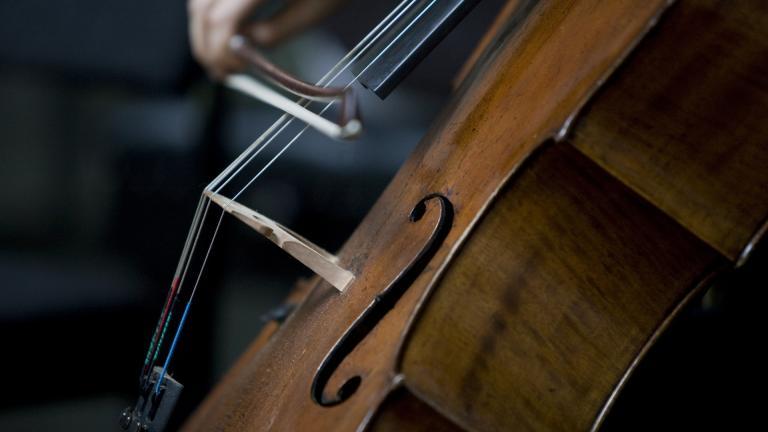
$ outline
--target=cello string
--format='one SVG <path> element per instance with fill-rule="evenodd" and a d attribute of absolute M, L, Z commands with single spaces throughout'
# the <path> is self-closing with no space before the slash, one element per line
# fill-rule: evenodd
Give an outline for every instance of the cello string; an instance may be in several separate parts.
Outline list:
<path fill-rule="evenodd" d="M 140 377 L 146 376 L 147 371 L 151 368 L 150 361 L 156 342 L 159 347 L 158 337 L 162 340 L 160 335 L 161 327 L 163 327 L 163 334 L 165 328 L 164 323 L 167 323 L 166 318 L 173 308 L 170 307 L 173 298 L 174 303 L 176 298 L 175 294 L 179 285 L 183 259 L 180 259 L 175 271 L 170 290 L 168 292 L 164 306 L 155 328 L 150 344 L 145 357 Z M 201 196 L 194 214 L 191 226 L 186 238 L 182 252 L 182 258 L 188 255 L 192 236 L 193 236 L 193 228 L 197 225 L 196 221 L 198 220 L 203 203 L 203 200 Z"/>
<path fill-rule="evenodd" d="M 166 372 L 179 337 L 183 328 L 192 300 L 195 294 L 209 255 L 216 238 L 225 211 L 224 210 L 233 200 L 241 194 L 286 151 L 310 127 L 306 125 L 239 191 L 222 210 L 204 259 L 200 269 L 192 291 L 186 305 L 180 321 L 161 373 L 158 379 L 155 391 L 158 392 Z M 247 165 L 249 165 L 253 158 L 261 152 L 271 141 L 285 129 L 289 123 L 293 121 L 293 117 L 284 115 L 257 140 L 232 164 L 226 169 L 211 183 L 207 189 L 219 182 L 216 188 L 217 192 L 233 179 Z M 350 80 L 343 89 L 347 89 L 398 40 L 411 28 L 437 0 L 432 0 L 405 28 L 401 30 L 389 44 L 359 73 Z M 410 2 L 406 1 L 400 4 L 388 17 L 394 17 L 379 34 L 383 34 L 392 24 L 398 18 L 404 13 L 408 6 L 413 4 L 416 0 L 411 0 Z M 376 41 L 372 40 L 350 60 L 328 82 L 332 82 L 355 61 L 366 50 Z M 257 146 L 260 141 L 265 143 L 252 155 L 246 159 L 244 155 Z M 264 138 L 274 130 L 286 117 L 291 117 L 285 120 L 283 126 L 278 129 L 266 142 Z M 327 104 L 318 114 L 322 114 L 334 104 L 335 100 Z M 365 38 L 367 39 L 385 22 L 383 21 Z M 354 50 L 338 63 L 343 64 L 345 59 L 349 58 Z M 238 164 L 242 164 L 235 172 L 230 175 L 232 171 Z M 192 248 L 192 254 L 194 252 L 196 245 L 196 241 Z M 182 278 L 182 282 L 186 274 L 186 266 Z M 326 75 L 326 77 L 332 74 L 333 70 Z M 307 101 L 305 106 L 312 102 Z M 398 8 L 402 9 L 398 13 Z M 202 218 L 204 223 L 205 217 Z M 300 99 L 299 103 L 303 103 Z M 241 163 L 244 159 L 245 163 Z M 224 181 L 225 177 L 229 177 Z M 159 345 L 157 350 L 159 353 Z"/>
<path fill-rule="evenodd" d="M 358 73 L 344 86 L 344 90 L 348 89 L 363 74 L 384 54 L 389 50 L 394 43 L 422 17 L 437 0 L 431 0 L 430 2 L 391 42 L 378 53 L 374 59 L 369 62 L 367 66 Z M 230 199 L 224 207 L 225 209 L 238 197 L 268 168 L 310 127 L 306 124 L 270 161 L 252 178 L 241 188 L 239 192 Z M 317 114 L 321 115 L 327 111 L 336 101 L 332 101 L 327 103 L 323 109 Z"/>
<path fill-rule="evenodd" d="M 342 89 L 346 90 L 380 58 L 384 54 L 390 49 L 392 45 L 420 19 L 431 7 L 437 0 L 431 0 L 429 4 L 404 28 L 395 37 L 395 38 L 370 61 L 367 66 L 354 76 Z M 230 198 L 225 208 L 241 194 L 278 158 L 308 129 L 308 124 L 303 128 L 275 156 L 234 196 Z M 214 192 L 217 193 L 232 179 L 238 174 L 245 165 L 239 169 L 223 184 Z M 329 101 L 317 115 L 323 115 L 336 101 Z M 347 65 L 331 80 L 335 80 L 349 65 Z M 250 162 L 250 158 L 246 165 Z M 290 121 L 293 121 L 293 116 Z"/>
<path fill-rule="evenodd" d="M 285 114 L 253 143 L 226 169 L 206 187 L 206 191 L 220 192 L 235 176 L 257 156 L 295 119 L 291 116 Z M 379 36 L 389 29 L 406 11 L 417 0 L 406 0 L 398 5 L 393 11 L 358 43 L 356 47 L 342 58 L 333 68 L 320 79 L 316 85 L 321 86 L 327 86 L 338 78 L 343 72 L 375 43 Z M 312 101 L 301 99 L 296 103 L 305 102 L 303 106 L 308 106 Z M 284 118 L 290 118 L 280 128 L 275 131 L 276 127 L 281 125 Z M 229 174 L 236 165 L 240 165 L 234 173 Z M 256 149 L 244 162 L 245 156 Z M 327 105 L 320 114 L 324 113 L 328 109 Z"/>
<path fill-rule="evenodd" d="M 315 84 L 318 86 L 327 87 L 334 81 L 353 63 L 375 43 L 381 35 L 389 29 L 417 0 L 406 0 L 402 2 L 375 27 L 348 53 L 328 72 Z M 212 190 L 216 183 L 220 181 L 239 165 L 255 147 L 276 129 L 281 128 L 274 132 L 274 136 L 281 133 L 287 125 L 280 127 L 285 122 L 289 123 L 293 121 L 294 117 L 284 113 L 270 128 L 258 138 L 234 161 L 207 186 L 205 190 Z M 309 106 L 313 101 L 302 98 L 296 102 L 304 107 Z M 248 165 L 253 158 L 252 155 L 244 164 Z M 233 174 L 238 174 L 239 170 Z"/>
<path fill-rule="evenodd" d="M 214 189 L 216 194 L 257 156 L 289 125 L 293 118 L 285 114 L 255 141 L 234 161 L 206 187 L 207 192 Z M 376 42 L 381 34 L 387 31 L 417 0 L 406 0 L 400 4 L 381 22 L 351 51 L 343 58 L 327 73 L 319 80 L 317 85 L 327 86 L 339 77 L 344 71 Z M 184 251 L 179 263 L 179 268 L 185 259 L 186 251 Z M 311 101 L 305 101 L 304 106 L 310 105 Z M 234 168 L 238 169 L 230 175 Z M 183 276 L 181 284 L 183 287 Z M 194 230 L 192 226 L 190 232 Z"/>
<path fill-rule="evenodd" d="M 222 221 L 225 213 L 223 209 L 222 209 L 213 234 L 211 242 L 209 244 L 195 282 L 194 288 L 190 297 L 186 304 L 170 347 L 160 374 L 157 379 L 154 392 L 159 395 L 160 388 L 167 371 L 170 362 L 185 322 L 196 290 L 213 246 Z"/>
<path fill-rule="evenodd" d="M 147 377 L 146 373 L 151 370 L 155 363 L 160 352 L 160 349 L 174 310 L 187 274 L 188 269 L 192 260 L 192 253 L 187 252 L 187 253 L 183 255 L 185 263 L 179 284 L 179 288 L 177 292 L 173 297 L 170 311 L 165 319 L 160 337 L 157 343 L 157 348 L 155 351 L 150 364 L 144 376 Z M 194 237 L 194 240 L 191 245 L 191 251 L 195 250 L 207 216 L 210 205 L 210 200 L 205 200 L 204 210 L 201 217 L 196 224 L 196 233 Z M 201 197 L 201 201 L 203 201 L 203 197 Z"/>
<path fill-rule="evenodd" d="M 294 118 L 286 114 L 282 117 L 255 141 L 226 169 L 221 173 L 206 187 L 206 191 L 214 190 L 216 194 L 260 153 L 289 125 Z M 370 32 L 366 35 L 362 41 L 317 82 L 318 86 L 327 86 L 335 80 L 355 61 L 372 46 L 383 32 L 387 31 L 407 10 L 417 0 L 407 0 L 401 3 Z M 240 167 L 225 180 L 226 176 L 238 165 L 242 165 Z M 243 161 L 249 152 L 253 152 L 244 163 Z M 308 106 L 311 101 L 305 101 L 304 106 Z M 279 130 L 274 130 L 283 123 Z M 290 117 L 288 122 L 282 121 Z"/>
<path fill-rule="evenodd" d="M 200 205 L 205 198 L 201 195 L 201 200 L 190 228 L 167 299 L 166 304 L 158 322 L 145 358 L 144 366 L 141 375 L 147 377 L 159 354 L 167 327 L 172 318 L 173 311 L 179 295 L 183 286 L 187 270 L 191 261 L 190 255 L 194 253 L 199 235 L 202 228 L 200 218 Z M 391 12 L 327 73 L 317 82 L 317 86 L 327 86 L 338 78 L 343 72 L 375 43 L 417 0 L 407 0 L 402 2 Z M 216 188 L 216 194 L 247 165 L 256 157 L 293 121 L 293 117 L 285 114 L 257 139 L 207 186 L 205 190 L 209 191 Z M 197 231 L 191 253 L 189 249 L 189 241 L 194 231 Z M 302 99 L 297 102 L 307 107 L 312 101 Z M 185 261 L 184 272 L 179 280 L 179 271 Z M 208 208 L 206 204 L 206 213 L 202 217 L 203 225 Z M 152 352 L 154 347 L 154 356 Z"/>
<path fill-rule="evenodd" d="M 306 124 L 284 147 L 236 194 L 222 210 L 213 235 L 194 286 L 186 305 L 175 335 L 156 385 L 155 392 L 158 393 L 162 382 L 167 372 L 167 368 L 170 362 L 178 340 L 182 331 L 191 304 L 198 287 L 199 281 L 211 250 L 216 238 L 226 207 L 238 196 L 242 193 L 304 133 L 310 127 Z M 392 41 L 359 73 L 343 88 L 348 88 L 376 61 L 409 29 L 420 19 L 437 0 L 432 0 Z M 327 104 L 320 113 L 320 115 L 333 105 L 334 101 Z"/>

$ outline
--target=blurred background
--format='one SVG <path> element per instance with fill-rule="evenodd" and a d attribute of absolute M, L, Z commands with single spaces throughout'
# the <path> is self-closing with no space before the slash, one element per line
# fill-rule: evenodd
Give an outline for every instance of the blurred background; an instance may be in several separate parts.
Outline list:
<path fill-rule="evenodd" d="M 135 400 L 140 367 L 198 199 L 204 186 L 279 116 L 278 112 L 212 84 L 191 58 L 187 40 L 185 0 L 86 0 L 59 2 L 36 0 L 5 0 L 0 3 L 0 328 L 5 390 L 0 397 L 0 431 L 89 430 L 116 430 L 120 411 Z M 503 1 L 484 0 L 385 102 L 367 93 L 359 95 L 368 131 L 358 144 L 336 143 L 310 132 L 249 189 L 246 202 L 329 250 L 336 250 L 356 226 L 448 99 L 453 78 Z M 281 251 L 231 218 L 226 218 L 176 358 L 175 376 L 186 386 L 176 414 L 184 418 L 259 331 L 263 314 L 279 304 L 297 279 L 310 274 Z M 394 6 L 396 2 L 354 0 L 334 18 L 268 53 L 277 63 L 310 82 L 318 79 Z M 682 347 L 673 340 L 666 350 L 696 357 L 712 347 L 712 334 L 728 341 L 729 302 L 718 300 L 696 306 L 684 323 L 704 319 L 713 330 L 700 345 Z M 695 373 L 683 389 L 698 385 Z M 658 390 L 639 390 L 640 395 Z"/>

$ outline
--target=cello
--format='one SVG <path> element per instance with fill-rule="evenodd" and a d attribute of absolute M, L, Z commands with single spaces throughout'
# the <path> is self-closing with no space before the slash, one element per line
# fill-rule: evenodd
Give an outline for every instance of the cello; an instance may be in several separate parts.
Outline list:
<path fill-rule="evenodd" d="M 233 430 L 597 430 L 630 377 L 653 344 L 685 306 L 714 283 L 729 279 L 752 258 L 768 228 L 768 121 L 768 9 L 760 2 L 589 0 L 557 1 L 509 0 L 464 70 L 454 97 L 341 250 L 334 256 L 223 194 L 209 190 L 201 199 L 200 215 L 212 201 L 267 236 L 319 274 L 292 292 L 285 314 L 268 325 L 183 426 L 184 431 Z M 402 39 L 384 34 L 382 42 L 372 41 L 352 67 L 368 89 L 385 96 L 409 68 L 383 74 L 375 62 L 383 56 L 412 67 L 411 55 L 430 43 L 384 51 Z M 343 88 L 306 97 L 338 97 L 344 104 L 338 124 L 324 124 L 329 135 L 345 139 L 357 132 L 354 103 Z M 163 394 L 176 388 L 163 369 L 157 374 L 145 373 L 152 388 L 144 403 L 163 408 Z M 417 13 L 402 13 L 408 21 L 390 21 L 400 34 L 412 28 L 440 34 L 446 27 L 419 25 Z M 292 115 L 312 126 L 323 121 L 296 108 Z M 152 419 L 138 407 L 128 424 L 142 417 L 150 431 Z M 264 99 L 280 102 L 263 88 L 249 88 Z M 404 1 L 400 7 L 425 7 L 435 2 Z"/>

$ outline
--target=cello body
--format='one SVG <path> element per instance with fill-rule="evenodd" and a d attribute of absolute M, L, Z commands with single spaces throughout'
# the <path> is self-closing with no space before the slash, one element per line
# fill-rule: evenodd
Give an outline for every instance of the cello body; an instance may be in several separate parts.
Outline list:
<path fill-rule="evenodd" d="M 473 58 L 451 102 L 339 253 L 340 261 L 356 278 L 342 294 L 319 278 L 298 287 L 289 300 L 297 307 L 283 323 L 270 323 L 185 424 L 184 430 L 338 430 L 596 430 L 640 360 L 681 309 L 711 284 L 748 260 L 766 229 L 768 198 L 768 7 L 759 1 L 721 2 L 712 0 L 650 1 L 619 0 L 527 1 L 509 1 Z"/>

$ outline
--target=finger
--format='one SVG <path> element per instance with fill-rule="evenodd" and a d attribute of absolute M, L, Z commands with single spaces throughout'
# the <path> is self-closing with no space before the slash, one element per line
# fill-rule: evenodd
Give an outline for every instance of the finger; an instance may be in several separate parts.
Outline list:
<path fill-rule="evenodd" d="M 217 2 L 217 7 L 209 12 L 209 22 L 208 31 L 210 36 L 208 42 L 208 48 L 212 58 L 212 62 L 215 66 L 214 75 L 220 79 L 229 73 L 239 71 L 245 68 L 246 62 L 234 53 L 230 47 L 230 41 L 245 20 L 249 18 L 257 8 L 261 6 L 266 0 L 229 0 Z"/>
<path fill-rule="evenodd" d="M 209 35 L 210 52 L 208 61 L 209 69 L 213 76 L 218 79 L 222 79 L 226 75 L 243 69 L 245 65 L 243 61 L 230 50 L 229 41 L 234 32 L 234 27 L 229 29 L 219 28 L 210 28 Z"/>
<path fill-rule="evenodd" d="M 327 0 L 323 1 L 311 0 L 296 0 L 268 20 L 262 21 L 247 26 L 241 31 L 247 36 L 253 40 L 256 44 L 264 46 L 271 46 L 282 41 L 300 31 L 324 18 L 337 8 L 344 0 Z"/>
<path fill-rule="evenodd" d="M 188 4 L 189 33 L 192 52 L 195 58 L 205 66 L 204 47 L 204 24 L 205 10 L 207 9 L 209 1 L 205 0 L 190 0 Z"/>
<path fill-rule="evenodd" d="M 214 78 L 221 79 L 228 73 L 241 69 L 245 66 L 242 61 L 230 52 L 229 45 L 229 40 L 235 33 L 241 22 L 257 7 L 262 4 L 264 0 L 190 0 L 190 29 L 194 55 Z"/>

